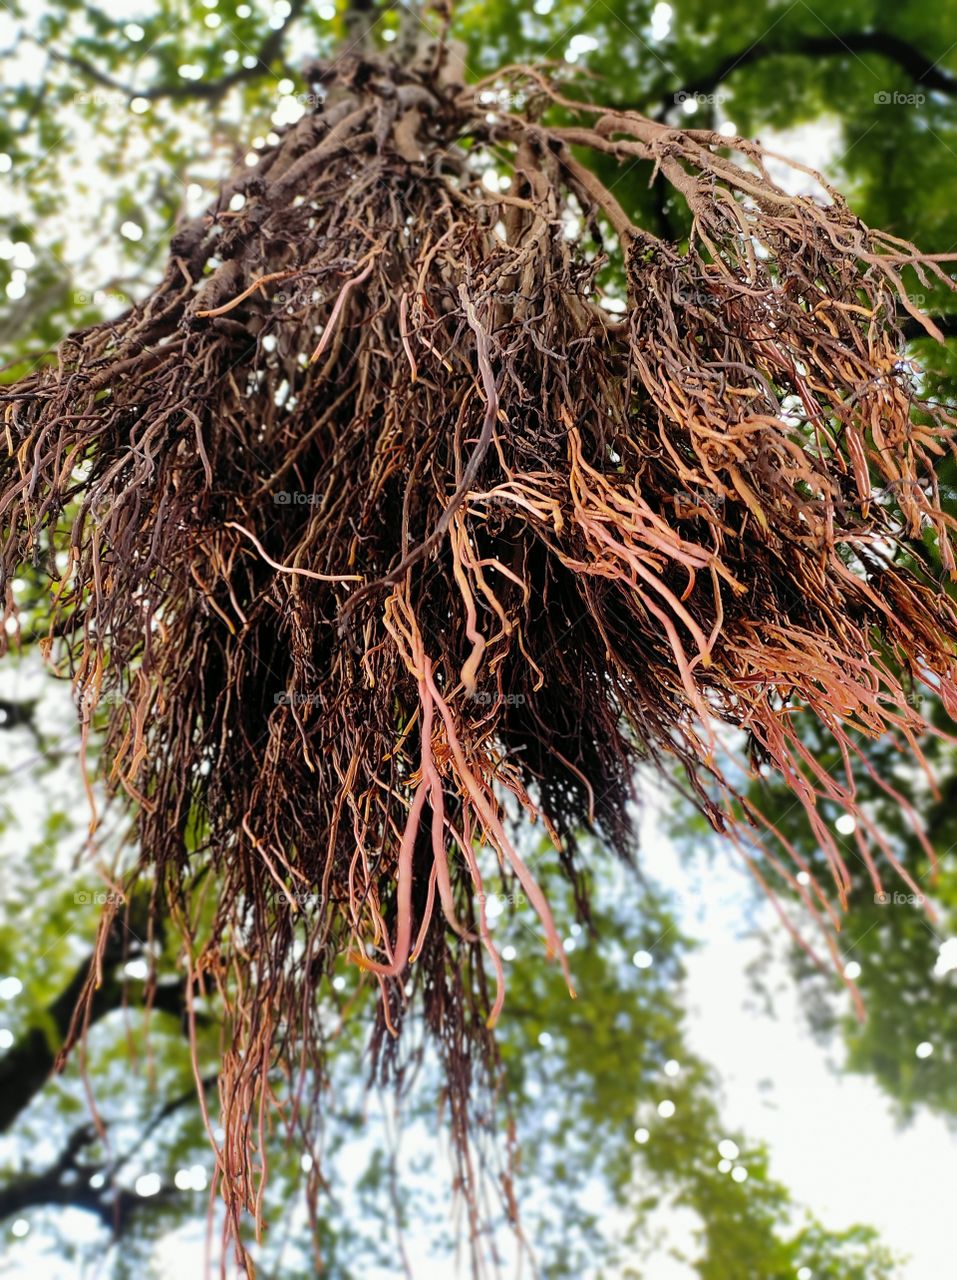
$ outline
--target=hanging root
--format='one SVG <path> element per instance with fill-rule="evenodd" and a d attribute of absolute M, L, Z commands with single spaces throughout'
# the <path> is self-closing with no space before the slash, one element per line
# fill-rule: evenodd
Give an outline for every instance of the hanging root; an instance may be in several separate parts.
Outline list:
<path fill-rule="evenodd" d="M 786 877 L 798 853 L 736 793 L 737 766 L 718 749 L 717 727 L 739 729 L 752 763 L 780 774 L 809 815 L 844 904 L 851 878 L 821 808 L 828 801 L 860 816 L 858 850 L 876 884 L 896 853 L 856 806 L 863 740 L 887 736 L 912 755 L 928 726 L 904 686 L 930 685 L 954 713 L 956 611 L 936 574 L 954 576 L 953 521 L 938 501 L 934 466 L 953 451 L 954 418 L 917 398 L 914 369 L 902 356 L 902 312 L 939 334 L 906 297 L 907 276 L 951 284 L 940 259 L 863 226 L 821 179 L 820 198 L 790 196 L 771 180 L 759 145 L 575 103 L 531 68 L 467 90 L 378 62 L 339 71 L 339 100 L 297 122 L 199 218 L 175 234 L 163 283 L 119 320 L 69 336 L 52 362 L 3 394 L 2 569 L 7 583 L 26 559 L 52 576 L 52 621 L 88 724 L 109 694 L 102 775 L 136 812 L 142 872 L 155 873 L 184 932 L 196 987 L 220 992 L 226 1010 L 219 1165 L 232 1228 L 261 1205 L 264 1113 L 277 1060 L 299 1084 L 323 1056 L 316 987 L 343 956 L 380 985 L 378 1051 L 387 1062 L 416 989 L 445 1060 L 459 1148 L 468 1139 L 468 1097 L 504 999 L 503 975 L 485 907 L 488 886 L 515 885 L 537 915 L 546 950 L 566 962 L 546 898 L 519 850 L 519 814 L 544 825 L 579 892 L 575 837 L 590 829 L 625 851 L 634 766 L 648 760 L 675 778 L 756 868 L 763 856 Z M 644 233 L 580 158 L 589 151 L 625 167 L 637 163 L 684 198 L 690 231 L 681 247 Z M 844 775 L 827 776 L 805 744 L 807 724 L 839 746 Z M 820 920 L 839 919 L 823 885 L 803 895 Z M 512 181 L 493 193 L 480 180 L 491 156 Z M 514 105 L 522 96 L 547 107 L 536 121 Z M 481 956 L 490 956 L 496 991 L 487 988 Z"/>

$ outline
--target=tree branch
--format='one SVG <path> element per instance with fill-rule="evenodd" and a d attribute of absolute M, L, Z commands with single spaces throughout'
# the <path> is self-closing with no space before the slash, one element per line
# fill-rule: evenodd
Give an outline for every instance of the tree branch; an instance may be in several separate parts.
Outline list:
<path fill-rule="evenodd" d="M 0 1061 L 0 1132 L 5 1131 L 45 1085 L 53 1070 L 56 1052 L 49 1036 L 43 1026 L 29 1028 Z M 92 962 L 90 957 L 78 966 L 68 984 L 47 1008 L 45 1022 L 52 1025 L 61 1042 L 66 1037 L 77 1001 L 87 980 Z M 138 987 L 145 995 L 145 985 L 127 982 L 113 973 L 94 994 L 90 1009 L 90 1025 L 123 1005 L 124 996 Z M 185 1013 L 184 982 L 177 982 L 157 985 L 151 1007 L 181 1018 Z M 107 951 L 104 961 L 115 965 L 127 955 L 121 938 L 114 949 Z"/>
<path fill-rule="evenodd" d="M 54 1163 L 42 1172 L 25 1176 L 0 1189 L 0 1220 L 42 1205 L 58 1205 L 80 1209 L 95 1214 L 117 1239 L 122 1233 L 132 1212 L 157 1199 L 152 1196 L 148 1202 L 133 1192 L 115 1185 L 116 1174 L 140 1151 L 145 1143 L 168 1118 L 196 1099 L 196 1089 L 192 1088 L 164 1104 L 147 1123 L 131 1148 L 110 1163 L 81 1163 L 78 1157 L 84 1148 L 96 1141 L 98 1136 L 93 1125 L 82 1125 L 70 1135 L 63 1150 Z M 213 1088 L 218 1077 L 213 1073 L 202 1080 L 204 1091 Z M 177 1190 L 166 1187 L 158 1193 L 160 1198 L 168 1199 L 178 1194 Z M 102 1186 L 92 1187 L 89 1180 L 93 1174 L 101 1174 Z"/>
<path fill-rule="evenodd" d="M 68 1139 L 65 1147 L 55 1162 L 42 1172 L 25 1176 L 0 1189 L 0 1220 L 40 1205 L 55 1204 L 83 1209 L 93 1213 L 111 1228 L 115 1228 L 117 1211 L 115 1192 L 108 1201 L 104 1199 L 103 1192 L 88 1185 L 91 1170 L 79 1164 L 78 1157 L 82 1150 L 96 1140 L 97 1134 L 93 1125 L 84 1125 L 75 1130 Z"/>
<path fill-rule="evenodd" d="M 941 331 L 945 338 L 957 337 L 957 312 L 931 316 L 933 321 Z M 903 336 L 909 341 L 921 338 L 929 338 L 926 330 L 913 318 L 909 316 L 901 321 L 900 326 Z"/>
<path fill-rule="evenodd" d="M 89 80 L 131 98 L 141 98 L 151 101 L 166 99 L 177 101 L 187 100 L 218 101 L 236 85 L 261 75 L 281 53 L 284 39 L 293 23 L 299 18 L 306 7 L 307 0 L 291 0 L 290 11 L 281 27 L 270 31 L 255 54 L 256 64 L 250 67 L 240 66 L 219 79 L 207 81 L 182 81 L 169 84 L 158 84 L 141 90 L 120 81 L 99 69 L 80 55 L 49 49 L 50 55 L 59 62 L 72 67 Z"/>
<path fill-rule="evenodd" d="M 108 1198 L 81 1178 L 66 1182 L 51 1169 L 39 1174 L 29 1176 L 0 1189 L 0 1220 L 42 1205 L 56 1205 L 81 1209 L 93 1214 L 116 1235 L 120 1235 L 132 1210 L 146 1201 L 127 1190 L 111 1190 Z"/>
<path fill-rule="evenodd" d="M 774 40 L 759 41 L 738 54 L 730 55 L 709 72 L 688 81 L 659 110 L 657 118 L 662 119 L 681 92 L 688 95 L 711 93 L 736 70 L 770 58 L 792 56 L 815 58 L 876 53 L 896 64 L 909 76 L 916 86 L 950 95 L 957 95 L 957 78 L 939 66 L 939 60 L 932 60 L 909 42 L 885 31 L 858 31 L 807 36 L 786 42 Z"/>

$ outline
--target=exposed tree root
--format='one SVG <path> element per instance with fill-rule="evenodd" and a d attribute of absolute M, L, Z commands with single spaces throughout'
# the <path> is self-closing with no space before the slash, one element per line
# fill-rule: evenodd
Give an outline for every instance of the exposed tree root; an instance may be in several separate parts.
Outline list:
<path fill-rule="evenodd" d="M 789 196 L 770 179 L 760 146 L 572 102 L 538 71 L 520 67 L 471 89 L 367 60 L 338 71 L 338 100 L 289 128 L 254 171 L 226 185 L 215 208 L 175 234 L 163 283 L 122 318 L 68 338 L 53 362 L 1 396 L 8 452 L 0 478 L 5 586 L 29 557 L 53 575 L 53 629 L 64 635 L 86 730 L 103 695 L 111 695 L 103 775 L 135 810 L 142 861 L 183 930 L 195 989 L 219 990 L 225 1010 L 219 1176 L 237 1238 L 242 1211 L 259 1212 L 271 1089 L 283 1070 L 293 1099 L 324 1052 L 316 990 L 343 955 L 381 986 L 378 1052 L 386 1067 L 416 991 L 444 1056 L 463 1187 L 471 1197 L 468 1093 L 495 1054 L 490 1031 L 504 1000 L 503 974 L 484 906 L 494 858 L 536 910 L 547 950 L 566 963 L 547 901 L 519 852 L 515 812 L 543 823 L 576 883 L 575 836 L 587 829 L 628 850 L 627 805 L 637 762 L 658 763 L 759 871 L 762 858 L 789 878 L 805 869 L 795 849 L 739 796 L 715 727 L 744 730 L 752 760 L 783 775 L 810 816 L 844 904 L 851 879 L 821 804 L 829 801 L 858 815 L 858 849 L 875 882 L 896 853 L 855 803 L 861 739 L 889 735 L 917 759 L 927 724 L 904 684 L 929 684 L 955 712 L 955 607 L 921 560 L 901 555 L 922 538 L 953 578 L 953 521 L 938 504 L 934 464 L 953 451 L 953 418 L 916 398 L 914 370 L 902 358 L 901 313 L 936 333 L 907 297 L 902 272 L 950 283 L 940 260 L 862 225 L 821 179 L 822 200 Z M 580 148 L 643 163 L 684 198 L 695 220 L 688 245 L 669 245 L 643 232 L 582 161 Z M 602 245 L 620 261 L 628 306 L 619 316 L 601 306 Z M 806 721 L 841 748 L 843 776 L 825 775 L 801 737 Z M 506 192 L 487 191 L 474 157 L 490 146 L 512 173 Z M 824 886 L 793 883 L 829 930 L 839 915 Z M 302 1112 L 285 1094 L 279 1111 L 295 1127 Z M 548 108 L 530 120 L 522 98 Z M 506 89 L 510 110 L 488 103 Z"/>

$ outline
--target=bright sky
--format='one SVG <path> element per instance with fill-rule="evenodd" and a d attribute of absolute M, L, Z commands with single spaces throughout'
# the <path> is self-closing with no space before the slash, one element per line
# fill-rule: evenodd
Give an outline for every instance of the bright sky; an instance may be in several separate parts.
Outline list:
<path fill-rule="evenodd" d="M 686 959 L 689 1045 L 720 1072 L 724 1088 L 723 1118 L 729 1125 L 769 1144 L 771 1173 L 830 1228 L 839 1229 L 856 1222 L 876 1225 L 888 1247 L 911 1258 L 900 1274 L 908 1280 L 942 1280 L 955 1274 L 954 1213 L 957 1184 L 957 1141 L 942 1119 L 924 1110 L 908 1128 L 899 1128 L 888 1101 L 870 1077 L 835 1074 L 821 1045 L 810 1037 L 781 950 L 768 968 L 760 942 L 751 933 L 751 921 L 780 936 L 781 928 L 770 907 L 763 907 L 746 923 L 740 907 L 749 890 L 746 873 L 723 858 L 708 865 L 707 892 L 687 897 L 687 867 L 675 848 L 649 830 L 644 841 L 643 867 L 683 902 L 683 926 L 703 944 Z M 777 992 L 775 1020 L 755 1010 L 748 975 L 749 966 L 761 958 L 766 985 Z"/>

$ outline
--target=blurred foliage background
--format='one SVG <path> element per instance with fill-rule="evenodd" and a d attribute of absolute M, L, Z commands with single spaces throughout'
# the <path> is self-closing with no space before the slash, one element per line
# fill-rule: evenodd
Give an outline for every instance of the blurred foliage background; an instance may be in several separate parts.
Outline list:
<path fill-rule="evenodd" d="M 109 954 L 85 1065 L 104 1129 L 92 1127 L 80 1067 L 50 1076 L 96 927 L 99 848 L 89 848 L 69 685 L 46 672 L 32 641 L 43 633 L 43 598 L 37 582 L 17 582 L 24 644 L 0 675 L 0 888 L 0 1229 L 8 1245 L 0 1275 L 143 1277 L 200 1273 L 211 1162 L 184 1037 L 183 977 L 173 942 L 138 938 L 134 923 Z M 679 903 L 643 875 L 625 876 L 594 851 L 594 928 L 581 928 L 570 903 L 558 904 L 582 999 L 570 1007 L 561 981 L 543 962 L 527 909 L 502 899 L 496 928 L 509 935 L 509 996 L 500 1036 L 518 1148 L 523 1227 L 544 1277 L 657 1277 L 666 1251 L 706 1280 L 812 1280 L 917 1275 L 892 1257 L 871 1226 L 829 1231 L 772 1176 L 761 1136 L 727 1131 L 721 1120 L 720 1062 L 701 1062 L 688 1043 L 682 964 L 692 946 Z M 0 336 L 7 380 L 25 371 L 67 332 L 120 313 L 155 280 L 176 222 L 203 209 L 231 169 L 255 166 L 257 145 L 312 105 L 302 68 L 346 39 L 344 5 L 301 0 L 13 1 L 0 6 Z M 473 77 L 512 62 L 551 61 L 594 75 L 589 96 L 671 121 L 746 133 L 825 170 L 864 219 L 941 254 L 957 249 L 957 8 L 918 0 L 832 0 L 825 9 L 797 0 L 593 0 L 462 2 L 453 20 Z M 875 772 L 911 799 L 927 823 L 940 863 L 935 877 L 902 814 L 875 785 L 866 800 L 894 849 L 936 910 L 935 920 L 914 900 L 879 901 L 835 812 L 856 886 L 840 946 L 845 965 L 865 998 L 867 1022 L 855 1020 L 843 984 L 792 948 L 791 978 L 820 1047 L 877 1082 L 906 1122 L 920 1108 L 957 1117 L 957 769 L 951 745 L 928 745 L 940 791 L 882 745 L 866 745 Z M 275 1151 L 262 1276 L 315 1275 L 308 1204 L 316 1188 L 323 1265 L 329 1277 L 424 1275 L 449 1269 L 455 1248 L 433 1066 L 425 1052 L 400 1102 L 365 1090 L 366 997 L 347 973 L 319 994 L 336 1048 L 321 1151 Z M 656 233 L 680 241 L 686 218 L 636 167 L 613 181 L 616 197 Z M 683 811 L 670 809 L 657 820 L 703 883 L 726 852 Z M 763 807 L 817 870 L 823 859 L 797 804 L 762 779 Z M 914 341 L 932 393 L 953 400 L 957 366 L 951 338 L 945 348 Z M 145 1037 L 144 992 L 149 948 L 158 955 L 160 976 Z M 215 1008 L 201 1010 L 200 1041 L 210 1069 L 217 1053 Z M 376 33 L 384 49 L 397 35 L 401 5 L 383 5 Z M 946 299 L 919 293 L 914 296 L 957 335 Z M 759 968 L 752 981 L 771 1012 L 777 995 Z M 485 1152 L 493 1182 L 498 1151 Z M 801 918 L 780 884 L 785 910 Z"/>

